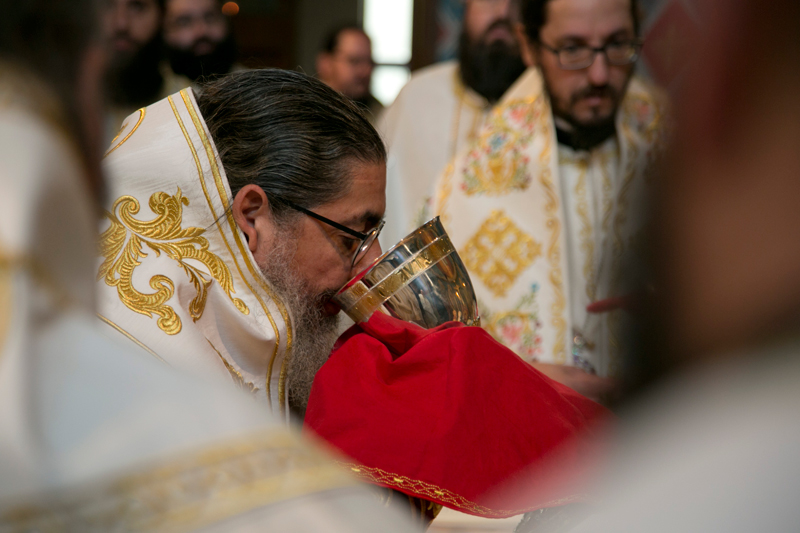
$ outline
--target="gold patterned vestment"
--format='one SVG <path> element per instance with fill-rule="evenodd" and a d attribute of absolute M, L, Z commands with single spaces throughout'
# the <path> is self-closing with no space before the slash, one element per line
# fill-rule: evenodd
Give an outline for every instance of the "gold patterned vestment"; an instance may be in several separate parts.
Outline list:
<path fill-rule="evenodd" d="M 384 249 L 388 249 L 431 217 L 433 191 L 438 175 L 458 151 L 473 140 L 486 120 L 492 107 L 485 99 L 462 83 L 457 61 L 447 61 L 423 68 L 415 72 L 393 103 L 382 115 L 378 128 L 385 140 L 388 152 L 387 171 L 385 226 L 381 234 L 381 242 Z"/>
<path fill-rule="evenodd" d="M 216 531 L 344 531 L 407 530 L 404 522 L 381 507 L 324 453 L 291 432 L 278 419 L 228 385 L 200 381 L 175 371 L 129 343 L 114 343 L 95 316 L 96 220 L 81 162 L 55 97 L 39 81 L 9 65 L 0 64 L 0 261 L 0 532 Z M 129 266 L 158 254 L 183 258 L 195 313 L 202 311 L 203 296 L 216 298 L 207 280 L 227 280 L 196 229 L 182 224 L 177 214 L 186 199 L 178 192 L 158 196 L 149 204 L 159 222 L 152 225 L 132 200 L 120 201 L 114 214 L 127 237 L 121 253 L 128 253 L 128 263 L 110 262 L 107 270 L 121 280 Z M 181 319 L 193 321 L 192 311 L 170 313 L 160 308 L 164 328 L 174 330 Z M 240 313 L 249 302 L 236 306 L 225 285 L 219 292 Z M 155 294 L 172 288 L 165 279 L 157 278 Z M 159 298 L 146 300 L 154 306 L 171 304 Z M 130 245 L 133 231 L 142 241 Z M 199 266 L 208 264 L 210 275 Z"/>
<path fill-rule="evenodd" d="M 131 341 L 171 367 L 234 384 L 268 405 L 279 417 L 286 414 L 286 374 L 291 351 L 292 331 L 287 310 L 262 275 L 231 212 L 232 196 L 222 164 L 190 87 L 130 115 L 112 143 L 103 162 L 107 173 L 109 204 L 104 211 L 101 225 L 100 254 L 96 268 L 100 320 L 127 342 Z"/>
<path fill-rule="evenodd" d="M 552 111 L 538 69 L 532 68 L 524 73 L 494 110 L 474 142 L 463 149 L 443 173 L 436 187 L 435 207 L 471 275 L 481 311 L 482 325 L 526 360 L 581 366 L 600 375 L 616 375 L 619 363 L 621 310 L 602 314 L 587 314 L 586 305 L 606 298 L 624 296 L 631 290 L 620 275 L 622 259 L 639 247 L 650 169 L 661 155 L 665 143 L 664 98 L 654 89 L 634 76 L 616 117 L 616 135 L 590 151 L 576 151 L 557 143 Z"/>

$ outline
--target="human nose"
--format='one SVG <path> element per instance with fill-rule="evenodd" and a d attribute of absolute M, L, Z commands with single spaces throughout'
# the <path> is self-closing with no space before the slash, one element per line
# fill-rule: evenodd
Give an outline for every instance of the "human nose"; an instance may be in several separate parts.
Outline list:
<path fill-rule="evenodd" d="M 510 17 L 512 1 L 510 0 L 497 0 L 494 2 L 495 10 L 495 14 L 498 18 L 502 19 L 506 19 Z"/>
<path fill-rule="evenodd" d="M 111 10 L 110 17 L 111 27 L 115 32 L 127 30 L 128 28 L 129 19 L 126 8 L 122 3 L 116 3 L 110 8 Z"/>
<path fill-rule="evenodd" d="M 588 66 L 588 74 L 589 80 L 593 85 L 600 86 L 606 85 L 608 83 L 609 75 L 609 65 L 608 60 L 603 50 L 596 50 L 593 58 L 593 62 Z"/>

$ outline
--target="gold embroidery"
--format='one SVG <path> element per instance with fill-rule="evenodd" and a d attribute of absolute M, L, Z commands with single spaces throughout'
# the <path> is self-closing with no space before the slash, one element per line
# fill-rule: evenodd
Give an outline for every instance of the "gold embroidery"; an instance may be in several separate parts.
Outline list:
<path fill-rule="evenodd" d="M 595 280 L 593 227 L 589 218 L 588 203 L 586 191 L 586 184 L 588 168 L 588 163 L 585 158 L 581 158 L 577 163 L 579 170 L 579 174 L 578 179 L 573 191 L 575 196 L 576 203 L 575 208 L 582 225 L 579 234 L 581 241 L 580 247 L 584 252 L 585 256 L 583 272 L 586 283 L 586 292 L 590 302 L 595 301 L 596 297 L 597 288 Z"/>
<path fill-rule="evenodd" d="M 95 315 L 102 321 L 126 337 L 137 345 L 144 350 L 164 364 L 168 364 L 164 359 L 160 357 L 157 353 L 148 347 L 128 332 L 112 321 L 99 313 Z"/>
<path fill-rule="evenodd" d="M 197 152 L 171 96 L 168 99 L 177 122 L 183 134 L 196 165 L 199 181 L 216 226 L 225 245 L 228 250 L 240 276 L 252 295 L 256 298 L 272 326 L 276 339 L 267 372 L 265 387 L 267 400 L 270 406 L 272 405 L 271 390 L 271 379 L 273 364 L 278 352 L 281 337 L 280 332 L 266 304 L 259 293 L 255 291 L 245 276 L 238 259 L 226 237 L 221 221 L 215 209 L 206 185 L 204 173 Z M 187 110 L 191 113 L 193 109 L 190 99 L 182 90 L 181 95 Z M 235 237 L 238 228 L 231 224 L 230 228 Z M 202 131 L 202 125 L 196 122 L 194 124 L 198 132 Z M 228 204 L 226 197 L 223 197 L 223 209 Z M 247 257 L 243 255 L 242 259 L 247 262 Z"/>
<path fill-rule="evenodd" d="M 532 139 L 538 120 L 543 110 L 542 100 L 538 96 L 512 101 L 493 111 L 489 129 L 485 128 L 465 160 L 462 187 L 467 197 L 478 194 L 495 195 L 503 195 L 515 190 L 524 191 L 529 186 L 530 180 L 527 171 L 528 158 L 524 150 Z"/>
<path fill-rule="evenodd" d="M 368 482 L 392 488 L 400 488 L 424 499 L 442 503 L 447 507 L 475 515 L 493 518 L 504 518 L 521 514 L 534 509 L 530 508 L 512 510 L 508 509 L 492 509 L 478 504 L 449 490 L 427 482 L 388 472 L 378 468 L 374 468 L 354 463 L 338 462 L 338 464 L 348 469 L 361 479 Z M 585 495 L 577 494 L 536 506 L 536 508 L 556 506 L 585 499 Z"/>
<path fill-rule="evenodd" d="M 116 286 L 121 301 L 131 310 L 149 317 L 158 316 L 157 325 L 167 334 L 174 335 L 180 332 L 182 327 L 180 318 L 167 303 L 174 295 L 174 282 L 167 277 L 159 274 L 150 278 L 150 287 L 157 291 L 150 294 L 141 293 L 133 285 L 133 271 L 148 254 L 143 251 L 144 244 L 158 256 L 162 253 L 174 260 L 181 266 L 193 284 L 197 294 L 188 307 L 190 315 L 195 322 L 201 317 L 204 311 L 212 279 L 206 278 L 206 274 L 187 260 L 203 264 L 213 279 L 217 281 L 239 311 L 248 315 L 249 310 L 242 300 L 231 296 L 234 289 L 230 271 L 220 258 L 208 250 L 209 242 L 202 235 L 206 230 L 197 227 L 182 228 L 182 208 L 190 203 L 179 188 L 173 197 L 163 192 L 154 193 L 149 199 L 149 207 L 157 216 L 151 221 L 140 221 L 133 217 L 141 210 L 138 200 L 130 196 L 123 196 L 116 200 L 111 211 L 103 214 L 112 224 L 101 236 L 101 254 L 105 259 L 98 272 L 98 279 L 104 278 L 108 286 Z"/>
<path fill-rule="evenodd" d="M 547 251 L 547 257 L 550 264 L 550 272 L 549 279 L 553 287 L 554 299 L 551 308 L 552 315 L 551 324 L 555 329 L 556 333 L 554 338 L 553 351 L 554 362 L 558 364 L 566 364 L 566 335 L 567 323 L 563 316 L 566 306 L 563 284 L 563 276 L 561 268 L 560 241 L 559 200 L 552 180 L 550 160 L 552 145 L 551 133 L 548 126 L 544 126 L 542 134 L 545 141 L 545 146 L 539 156 L 541 168 L 540 182 L 543 187 L 547 200 L 545 206 L 545 210 L 548 216 L 546 226 L 550 231 L 551 236 Z"/>
<path fill-rule="evenodd" d="M 145 108 L 138 109 L 139 115 L 137 122 L 129 133 L 124 137 L 120 143 L 116 145 L 111 148 L 105 153 L 104 158 L 109 155 L 121 146 L 131 137 L 141 124 L 145 118 L 146 110 Z M 122 130 L 116 136 L 113 141 L 112 139 L 112 144 L 118 137 L 121 134 Z M 124 130 L 124 124 L 123 127 Z"/>
<path fill-rule="evenodd" d="M 241 238 L 239 229 L 234 220 L 224 183 L 222 179 L 213 146 L 204 129 L 198 114 L 194 108 L 186 88 L 180 93 L 205 150 L 219 196 L 223 203 L 224 214 L 227 220 L 241 257 L 253 278 L 277 306 L 287 330 L 287 336 L 285 354 L 281 367 L 279 379 L 278 392 L 281 410 L 284 411 L 286 403 L 286 392 L 285 388 L 293 337 L 292 325 L 285 305 L 266 282 L 262 274 L 252 263 L 249 259 L 249 252 L 244 245 Z M 270 385 L 273 366 L 276 359 L 280 342 L 280 333 L 273 319 L 266 306 L 257 293 L 253 291 L 264 309 L 276 335 L 276 345 L 268 367 L 268 373 L 266 378 L 267 396 L 270 397 Z M 244 278 L 235 255 L 223 235 L 225 241 L 243 278 Z M 203 187 L 205 193 L 205 183 L 203 179 Z M 209 208 L 211 203 L 209 198 Z"/>
<path fill-rule="evenodd" d="M 355 482 L 328 459 L 284 431 L 275 431 L 251 435 L 227 443 L 180 455 L 166 462 L 139 469 L 137 473 L 123 476 L 81 488 L 71 488 L 35 498 L 30 505 L 13 508 L 0 515 L 0 529 L 15 531 L 80 531 L 84 532 L 127 531 L 185 532 L 198 530 L 281 501 L 329 490 L 355 486 Z"/>
<path fill-rule="evenodd" d="M 461 255 L 469 271 L 474 274 L 498 297 L 504 296 L 518 277 L 541 253 L 541 245 L 524 232 L 501 210 L 494 210 L 484 222 L 473 237 L 464 245 Z"/>
<path fill-rule="evenodd" d="M 245 381 L 241 373 L 234 368 L 222 355 L 220 351 L 213 345 L 210 340 L 206 339 L 210 346 L 217 354 L 221 360 L 236 384 L 244 391 L 255 394 L 260 389 L 253 384 Z"/>

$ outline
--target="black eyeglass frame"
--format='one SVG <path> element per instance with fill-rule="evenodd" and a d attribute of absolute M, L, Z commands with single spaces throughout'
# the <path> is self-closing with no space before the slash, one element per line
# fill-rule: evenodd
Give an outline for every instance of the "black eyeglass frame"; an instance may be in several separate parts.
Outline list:
<path fill-rule="evenodd" d="M 580 46 L 569 46 L 557 48 L 552 47 L 542 42 L 538 42 L 541 47 L 555 55 L 560 68 L 564 70 L 579 70 L 587 68 L 593 64 L 598 53 L 602 53 L 610 64 L 616 66 L 622 66 L 631 64 L 637 61 L 643 45 L 641 39 L 627 42 L 611 42 L 599 47 L 594 47 L 582 45 Z M 561 53 L 567 48 L 583 48 L 592 52 L 589 62 L 585 65 L 581 66 L 565 66 L 561 59 Z M 635 52 L 629 59 L 622 63 L 611 61 L 606 50 L 610 46 L 621 46 L 619 45 L 631 46 Z"/>
<path fill-rule="evenodd" d="M 276 201 L 285 205 L 295 210 L 322 222 L 341 231 L 361 240 L 361 244 L 357 248 L 352 260 L 351 266 L 355 265 L 358 259 L 369 250 L 374 243 L 384 226 L 386 220 L 381 220 L 379 224 L 365 233 L 354 230 L 334 221 L 316 213 L 283 198 L 280 198 Z"/>

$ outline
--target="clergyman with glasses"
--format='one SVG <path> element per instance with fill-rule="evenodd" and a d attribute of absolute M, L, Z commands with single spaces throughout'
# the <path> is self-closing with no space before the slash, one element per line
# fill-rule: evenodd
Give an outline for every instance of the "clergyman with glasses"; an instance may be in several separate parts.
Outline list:
<path fill-rule="evenodd" d="M 625 258 L 639 249 L 648 180 L 646 176 L 665 145 L 665 100 L 661 92 L 633 74 L 641 47 L 637 0 L 523 0 L 518 31 L 527 70 L 504 96 L 474 142 L 462 149 L 438 180 L 434 211 L 440 214 L 471 275 L 481 309 L 482 326 L 539 370 L 588 396 L 597 398 L 611 392 L 620 373 L 625 305 L 634 289 L 622 269 Z"/>
<path fill-rule="evenodd" d="M 206 84 L 199 90 L 186 89 L 131 115 L 105 157 L 109 200 L 104 213 L 97 280 L 102 320 L 116 332 L 179 369 L 234 383 L 282 416 L 293 413 L 301 420 L 315 374 L 328 357 L 338 335 L 338 307 L 329 299 L 351 278 L 381 254 L 377 240 L 385 207 L 385 151 L 382 141 L 358 105 L 316 79 L 299 73 L 269 69 L 233 73 Z"/>

